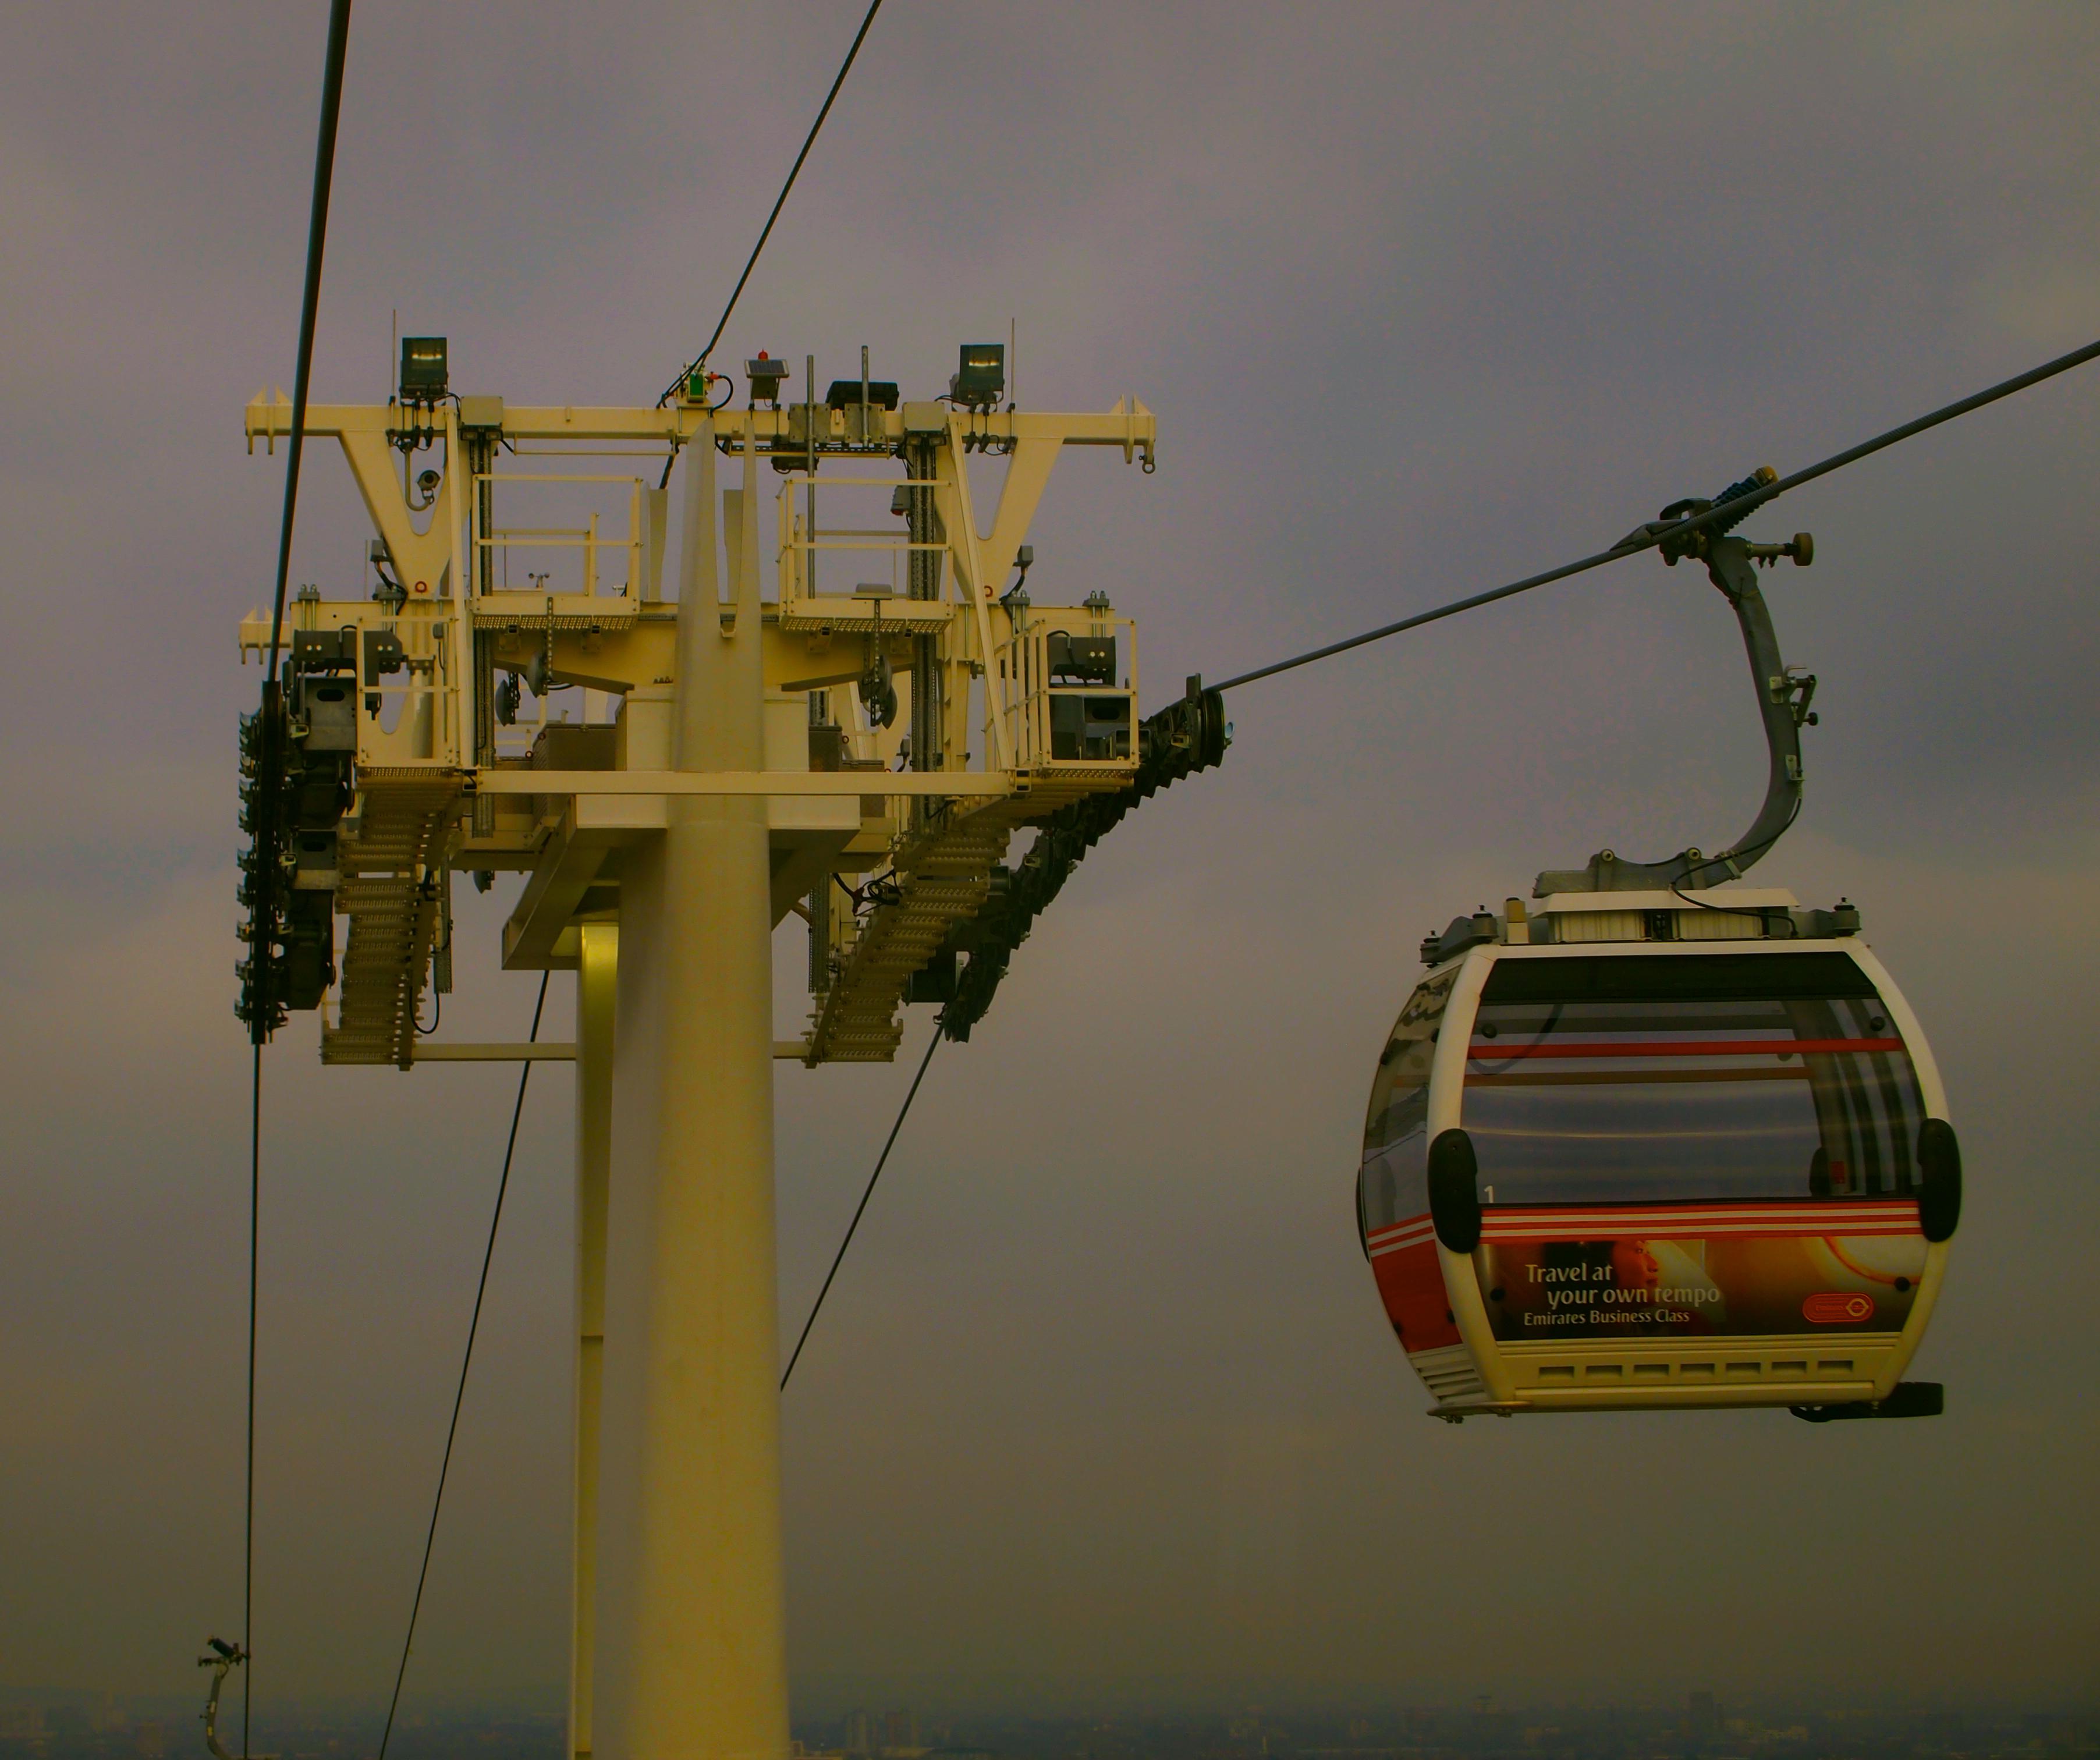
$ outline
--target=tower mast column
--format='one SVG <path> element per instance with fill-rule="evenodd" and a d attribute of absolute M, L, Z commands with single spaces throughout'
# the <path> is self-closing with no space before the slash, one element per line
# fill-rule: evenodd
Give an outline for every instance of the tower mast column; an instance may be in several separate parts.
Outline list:
<path fill-rule="evenodd" d="M 622 878 L 612 1176 L 607 1242 L 607 1340 L 601 1436 L 595 1753 L 605 1760 L 782 1760 L 788 1745 L 781 1536 L 773 1150 L 770 875 L 764 800 L 686 796 L 670 801 L 665 834 L 631 849 Z M 717 589 L 714 430 L 704 422 L 686 448 L 673 762 L 682 770 L 763 769 L 761 637 L 757 562 L 755 457 L 746 449 L 735 624 L 725 633 Z"/>
<path fill-rule="evenodd" d="M 575 1491 L 570 1751 L 576 1760 L 592 1754 L 597 1585 L 598 1447 L 603 1363 L 607 1225 L 609 1190 L 619 928 L 614 922 L 581 924 L 576 1021 L 576 1320 Z"/>

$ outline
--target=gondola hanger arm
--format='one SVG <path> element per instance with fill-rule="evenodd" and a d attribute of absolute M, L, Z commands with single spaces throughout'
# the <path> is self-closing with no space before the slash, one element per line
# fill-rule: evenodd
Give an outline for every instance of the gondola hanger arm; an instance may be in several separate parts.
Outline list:
<path fill-rule="evenodd" d="M 1815 683 L 1812 675 L 1798 674 L 1785 666 L 1758 579 L 1758 566 L 1788 555 L 1800 567 L 1813 561 L 1813 538 L 1802 532 L 1785 545 L 1758 545 L 1730 534 L 1779 479 L 1776 471 L 1765 465 L 1710 501 L 1679 501 L 1631 536 L 1648 536 L 1670 567 L 1688 556 L 1704 562 L 1710 581 L 1733 610 L 1742 633 L 1769 756 L 1766 795 L 1751 825 L 1732 845 L 1710 857 L 1694 845 L 1658 862 L 1624 862 L 1609 848 L 1595 854 L 1583 869 L 1542 871 L 1535 881 L 1535 897 L 1560 893 L 1701 889 L 1739 879 L 1780 840 L 1798 813 L 1804 781 L 1799 730 L 1813 720 L 1807 708 Z"/>

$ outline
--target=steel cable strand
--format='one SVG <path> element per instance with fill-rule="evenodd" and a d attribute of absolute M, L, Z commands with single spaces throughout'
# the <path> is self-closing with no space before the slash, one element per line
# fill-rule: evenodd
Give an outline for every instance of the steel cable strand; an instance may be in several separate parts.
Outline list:
<path fill-rule="evenodd" d="M 512 1167 L 521 1118 L 533 1063 L 528 1056 L 522 1070 L 460 1371 L 409 1619 L 378 1752 L 379 1760 L 384 1760 L 395 1719 L 425 1588 L 492 1264 Z M 543 973 L 527 1043 L 536 1043 L 551 972 Z"/>
<path fill-rule="evenodd" d="M 858 1226 L 934 1054 L 944 1036 L 937 1021 L 935 1030 L 866 1186 L 779 1381 L 779 1388 L 784 1392 Z"/>
<path fill-rule="evenodd" d="M 1928 413 L 1755 490 L 1676 520 L 1652 522 L 1609 549 L 1571 562 L 1235 676 L 1211 688 L 1225 691 L 1567 578 L 1682 539 L 1711 527 L 1732 527 L 1776 496 L 1904 440 L 2100 357 L 2100 340 Z"/>
<path fill-rule="evenodd" d="M 245 1438 L 242 1722 L 241 1753 L 249 1760 L 252 1726 L 256 1398 L 259 1280 L 260 1123 L 263 1045 L 273 1030 L 276 1017 L 276 842 L 277 778 L 265 773 L 257 796 L 259 810 L 255 828 L 250 958 L 258 981 L 248 1024 L 252 1052 L 250 1123 L 250 1202 Z M 327 36 L 294 377 L 294 392 L 273 600 L 271 647 L 266 659 L 258 712 L 266 730 L 258 752 L 283 763 L 282 742 L 270 739 L 266 730 L 274 722 L 281 638 L 326 230 L 347 43 L 351 0 L 332 0 Z"/>
<path fill-rule="evenodd" d="M 802 146 L 709 340 L 697 356 L 666 386 L 655 403 L 661 408 L 695 369 L 707 363 L 721 336 L 807 157 L 850 70 L 883 1 L 873 0 Z"/>

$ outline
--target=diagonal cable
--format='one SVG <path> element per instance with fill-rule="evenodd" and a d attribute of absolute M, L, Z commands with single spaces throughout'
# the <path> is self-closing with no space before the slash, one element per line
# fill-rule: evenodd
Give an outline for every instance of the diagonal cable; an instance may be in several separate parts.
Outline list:
<path fill-rule="evenodd" d="M 883 0 L 873 0 L 802 146 L 710 338 L 695 359 L 671 382 L 657 399 L 656 407 L 661 408 L 696 368 L 708 361 L 721 336 L 788 196 L 880 7 Z"/>
<path fill-rule="evenodd" d="M 437 1528 L 516 1145 L 523 1105 L 534 1062 L 528 1056 L 523 1066 L 467 1337 L 408 1624 L 378 1752 L 379 1760 L 384 1760 L 395 1722 L 426 1581 Z M 543 975 L 527 1043 L 536 1041 L 551 973 Z"/>
<path fill-rule="evenodd" d="M 1608 549 L 1577 561 L 1236 676 L 1214 688 L 1226 690 L 1322 659 L 1364 645 L 1632 556 L 1719 521 L 1735 522 L 1783 493 L 1957 417 L 2047 380 L 2100 355 L 2100 342 L 2097 342 L 1915 419 L 1806 468 L 1698 514 L 1671 522 L 1658 522 Z"/>
<path fill-rule="evenodd" d="M 933 1034 L 823 1284 L 781 1378 L 780 1388 L 784 1391 L 860 1222 L 899 1132 L 943 1034 L 938 1022 Z"/>

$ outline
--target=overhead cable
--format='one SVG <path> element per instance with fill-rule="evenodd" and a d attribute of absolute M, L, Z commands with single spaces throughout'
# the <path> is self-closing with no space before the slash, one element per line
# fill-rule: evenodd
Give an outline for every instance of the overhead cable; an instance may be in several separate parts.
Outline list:
<path fill-rule="evenodd" d="M 2099 341 L 1908 422 L 1788 476 L 1736 492 L 1726 500 L 1680 518 L 1649 523 L 1609 549 L 1577 561 L 1237 676 L 1206 690 L 1191 680 L 1191 704 L 1215 703 L 1219 693 L 1665 545 L 1675 545 L 1688 535 L 1714 525 L 1735 526 L 1749 512 L 1780 495 L 1948 421 L 2032 386 L 2100 355 Z M 783 1391 L 792 1376 L 933 1055 L 946 1030 L 938 1023 L 780 1380 Z M 1074 827 L 1074 844 L 1043 876 L 1046 902 L 1105 825 Z M 955 1024 L 963 1039 L 1004 970 L 1011 946 L 1001 946 L 982 998 L 974 997 Z M 1127 803 L 1115 798 L 1109 824 L 1120 818 Z M 1019 933 L 1039 906 L 1032 905 L 1024 914 Z M 1192 766 L 1202 769 L 1223 752 L 1220 751 Z M 964 1007 L 960 992 L 955 1007 Z"/>
<path fill-rule="evenodd" d="M 242 1679 L 242 1760 L 249 1760 L 253 1668 L 248 1652 L 252 1639 L 257 1334 L 259 1279 L 259 1208 L 260 1117 L 262 1045 L 259 1039 L 252 1043 L 250 1193 L 244 1509 L 244 1608 L 240 1650 L 245 1667 Z"/>
<path fill-rule="evenodd" d="M 937 1021 L 936 1029 L 823 1284 L 781 1378 L 780 1388 L 784 1391 L 854 1234 L 934 1053 L 944 1034 Z"/>
<path fill-rule="evenodd" d="M 695 369 L 708 362 L 721 336 L 788 196 L 880 7 L 883 0 L 873 0 L 801 149 L 711 337 L 699 355 L 667 386 L 657 400 L 656 407 L 662 408 Z"/>
<path fill-rule="evenodd" d="M 278 689 L 277 675 L 334 156 L 338 134 L 351 0 L 331 0 L 312 188 L 290 430 L 274 594 L 271 642 L 262 689 L 261 716 L 267 725 Z M 273 1019 L 275 948 L 270 933 L 275 927 L 275 814 L 277 792 L 271 777 L 258 793 L 264 817 L 257 827 L 256 848 L 267 859 L 257 864 L 259 906 L 255 915 L 264 929 L 251 951 L 263 975 L 262 1002 L 249 1021 L 252 1048 L 250 1197 L 244 1508 L 244 1558 L 242 1758 L 249 1760 L 254 1674 L 252 1619 L 254 1568 L 257 1332 L 259 1280 L 260 1116 L 262 1048 Z"/>
<path fill-rule="evenodd" d="M 1747 513 L 1785 492 L 1935 426 L 2016 393 L 2100 356 L 2100 342 L 2097 342 L 1882 434 L 1804 469 L 1714 507 L 1674 521 L 1656 522 L 1610 548 L 1559 567 L 1408 617 L 1237 676 L 1212 688 L 1228 690 L 1322 659 L 1627 558 L 1723 520 L 1734 523 Z"/>
<path fill-rule="evenodd" d="M 378 1753 L 378 1760 L 384 1760 L 396 1715 L 426 1583 L 495 1248 L 533 1061 L 528 1057 L 523 1065 L 468 1332 L 412 1608 Z M 544 972 L 527 1043 L 536 1042 L 551 973 Z"/>
<path fill-rule="evenodd" d="M 316 321 L 351 0 L 332 0 L 313 184 L 287 464 L 274 598 L 271 646 L 267 659 L 267 677 L 274 680 L 277 673 L 307 405 L 312 350 Z"/>

